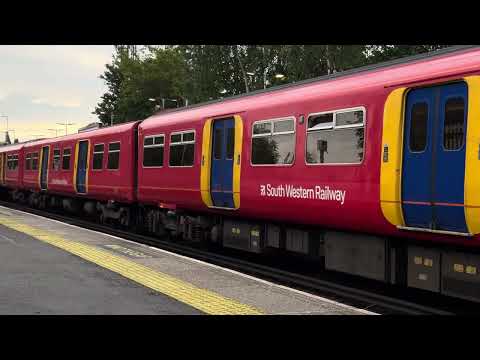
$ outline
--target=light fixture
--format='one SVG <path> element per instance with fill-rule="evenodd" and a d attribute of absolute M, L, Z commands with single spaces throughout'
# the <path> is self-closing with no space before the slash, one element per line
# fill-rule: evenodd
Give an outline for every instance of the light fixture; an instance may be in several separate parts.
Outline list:
<path fill-rule="evenodd" d="M 255 74 L 252 72 L 246 72 L 246 74 L 250 76 L 254 76 Z"/>
<path fill-rule="evenodd" d="M 285 77 L 285 75 L 281 74 L 277 74 L 274 76 L 278 79 L 281 79 Z"/>
<path fill-rule="evenodd" d="M 152 102 L 155 102 L 157 100 L 153 98 L 149 98 L 148 100 Z"/>
<path fill-rule="evenodd" d="M 226 89 L 222 89 L 224 90 L 220 91 L 220 94 L 224 94 L 228 92 L 227 91 Z"/>

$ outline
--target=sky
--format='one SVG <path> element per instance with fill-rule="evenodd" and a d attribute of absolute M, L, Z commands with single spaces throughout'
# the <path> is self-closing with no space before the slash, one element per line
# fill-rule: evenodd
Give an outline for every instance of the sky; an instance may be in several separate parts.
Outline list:
<path fill-rule="evenodd" d="M 92 113 L 101 96 L 107 89 L 104 81 L 98 77 L 104 72 L 106 64 L 111 62 L 114 49 L 113 45 L 84 46 L 78 45 L 66 46 L 28 45 L 14 46 L 0 45 L 0 132 L 0 141 L 4 141 L 4 133 L 7 129 L 7 119 L 3 116 L 8 116 L 8 124 L 11 138 L 15 137 L 22 141 L 43 137 L 53 137 L 57 133 L 47 129 L 58 129 L 58 136 L 65 134 L 65 126 L 56 124 L 66 122 L 76 124 L 68 127 L 68 133 L 75 133 L 81 127 L 98 120 Z"/>

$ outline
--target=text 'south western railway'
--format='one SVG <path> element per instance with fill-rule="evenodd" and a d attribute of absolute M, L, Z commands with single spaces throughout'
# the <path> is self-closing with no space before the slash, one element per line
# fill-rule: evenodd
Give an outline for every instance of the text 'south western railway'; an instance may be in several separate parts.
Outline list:
<path fill-rule="evenodd" d="M 262 184 L 260 187 L 260 195 L 268 197 L 290 198 L 299 199 L 304 199 L 323 200 L 336 201 L 343 205 L 345 200 L 346 194 L 346 190 L 340 190 L 332 189 L 328 186 L 316 186 L 312 188 L 298 186 L 294 186 L 289 184 L 273 186 L 270 184 Z"/>

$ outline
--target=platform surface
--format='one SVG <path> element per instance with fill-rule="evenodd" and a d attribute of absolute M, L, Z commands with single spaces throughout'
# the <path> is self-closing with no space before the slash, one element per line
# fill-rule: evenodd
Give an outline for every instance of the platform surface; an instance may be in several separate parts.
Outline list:
<path fill-rule="evenodd" d="M 370 312 L 265 281 L 230 270 L 155 248 L 116 237 L 0 206 L 0 314 L 172 314 L 179 315 L 212 314 L 254 315 L 271 314 L 366 315 Z"/>

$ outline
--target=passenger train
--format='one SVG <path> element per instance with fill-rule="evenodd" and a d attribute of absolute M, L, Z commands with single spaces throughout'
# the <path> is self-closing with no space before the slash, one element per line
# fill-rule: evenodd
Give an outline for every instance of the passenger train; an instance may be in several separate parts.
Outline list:
<path fill-rule="evenodd" d="M 206 241 L 258 254 L 273 249 L 315 257 L 323 261 L 327 269 L 480 302 L 480 47 L 462 47 L 381 64 L 213 102 L 156 113 L 147 119 L 75 134 L 0 148 L 0 184 L 14 200 L 42 208 L 62 208 L 71 213 L 87 214 L 104 222 L 113 222 L 159 235 L 168 233 L 193 241 Z"/>

